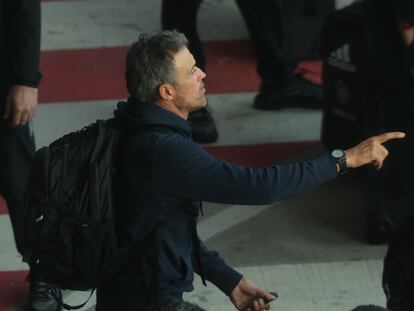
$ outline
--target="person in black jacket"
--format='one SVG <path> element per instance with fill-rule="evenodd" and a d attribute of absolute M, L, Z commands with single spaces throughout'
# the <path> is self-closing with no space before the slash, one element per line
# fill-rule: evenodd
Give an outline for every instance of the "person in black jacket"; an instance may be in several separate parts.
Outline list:
<path fill-rule="evenodd" d="M 142 128 L 147 130 L 129 134 L 124 137 L 119 150 L 115 199 L 117 237 L 121 248 L 133 245 L 139 246 L 139 255 L 126 264 L 116 277 L 97 289 L 97 311 L 116 310 L 144 310 L 157 293 L 181 300 L 184 292 L 193 291 L 194 272 L 199 274 L 204 282 L 208 280 L 224 292 L 238 310 L 264 310 L 270 307 L 265 301 L 275 299 L 272 295 L 227 265 L 216 252 L 209 250 L 197 236 L 196 221 L 203 201 L 237 204 L 265 204 L 286 199 L 315 187 L 321 183 L 335 178 L 347 169 L 373 163 L 380 169 L 388 151 L 381 145 L 387 140 L 404 137 L 404 133 L 394 132 L 373 137 L 346 151 L 336 150 L 313 160 L 258 169 L 235 165 L 213 157 L 191 139 L 191 130 L 187 120 L 189 112 L 204 107 L 206 103 L 204 83 L 205 73 L 197 67 L 194 58 L 187 48 L 188 42 L 184 35 L 174 31 L 165 31 L 154 35 L 142 34 L 129 50 L 127 56 L 125 77 L 130 96 L 127 101 L 119 103 L 115 115 L 125 126 Z"/>
<path fill-rule="evenodd" d="M 1 0 L 0 5 L 0 143 L 2 147 L 0 154 L 0 192 L 7 203 L 14 233 L 16 245 L 20 255 L 24 252 L 23 230 L 24 194 L 29 175 L 31 162 L 35 152 L 33 129 L 30 122 L 35 112 L 38 101 L 38 87 L 41 77 L 39 70 L 40 42 L 40 0 Z M 35 311 L 58 311 L 56 302 L 47 294 L 47 284 L 36 278 L 35 274 L 31 273 L 30 282 L 30 288 L 29 309 Z"/>

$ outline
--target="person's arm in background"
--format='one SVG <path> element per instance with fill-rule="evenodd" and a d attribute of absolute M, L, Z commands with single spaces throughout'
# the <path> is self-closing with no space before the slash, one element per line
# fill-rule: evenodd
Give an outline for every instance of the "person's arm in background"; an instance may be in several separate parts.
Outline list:
<path fill-rule="evenodd" d="M 11 59 L 13 71 L 12 74 L 11 88 L 7 97 L 5 111 L 3 117 L 8 120 L 10 126 L 19 126 L 24 125 L 32 119 L 35 113 L 38 102 L 38 86 L 42 77 L 39 71 L 40 47 L 41 20 L 40 5 L 40 0 L 12 0 L 11 6 L 13 9 L 11 20 L 10 29 L 12 43 L 11 48 L 12 48 Z"/>
<path fill-rule="evenodd" d="M 406 46 L 410 46 L 414 41 L 414 24 L 409 23 L 401 21 L 399 22 L 399 26 L 402 36 L 403 41 L 405 45 Z"/>
<path fill-rule="evenodd" d="M 396 0 L 397 19 L 398 25 L 402 35 L 403 40 L 406 46 L 410 46 L 414 41 L 414 1 L 410 0 Z"/>

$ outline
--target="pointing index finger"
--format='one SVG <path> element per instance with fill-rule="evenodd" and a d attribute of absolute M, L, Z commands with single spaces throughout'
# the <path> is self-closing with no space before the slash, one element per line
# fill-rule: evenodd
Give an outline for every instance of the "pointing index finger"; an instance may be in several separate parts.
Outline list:
<path fill-rule="evenodd" d="M 393 139 L 401 139 L 405 137 L 405 133 L 403 132 L 389 132 L 376 136 L 376 137 L 381 144 Z"/>

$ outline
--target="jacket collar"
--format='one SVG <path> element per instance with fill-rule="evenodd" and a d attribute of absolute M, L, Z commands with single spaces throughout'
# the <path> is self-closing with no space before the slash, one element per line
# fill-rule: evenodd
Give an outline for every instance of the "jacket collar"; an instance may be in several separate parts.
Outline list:
<path fill-rule="evenodd" d="M 186 137 L 191 137 L 191 128 L 188 122 L 177 115 L 161 107 L 155 103 L 150 101 L 139 101 L 131 97 L 125 102 L 119 102 L 114 113 L 116 117 L 120 119 L 126 126 L 166 126 Z"/>

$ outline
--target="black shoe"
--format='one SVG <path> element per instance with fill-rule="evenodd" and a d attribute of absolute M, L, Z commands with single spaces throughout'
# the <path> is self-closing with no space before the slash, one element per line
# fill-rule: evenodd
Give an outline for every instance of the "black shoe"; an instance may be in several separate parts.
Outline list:
<path fill-rule="evenodd" d="M 188 121 L 191 127 L 193 140 L 199 143 L 212 143 L 216 142 L 218 138 L 218 134 L 215 122 L 211 115 L 206 108 L 202 108 L 189 114 Z"/>
<path fill-rule="evenodd" d="M 28 311 L 61 311 L 62 309 L 61 305 L 57 302 L 52 293 L 52 291 L 57 298 L 62 302 L 62 295 L 60 289 L 52 289 L 49 284 L 45 282 L 41 279 L 36 277 L 30 277 L 30 287 L 28 307 Z"/>
<path fill-rule="evenodd" d="M 277 85 L 274 83 L 262 83 L 259 93 L 255 98 L 254 103 L 254 108 L 262 110 L 276 110 L 295 107 L 311 109 L 322 109 L 322 90 L 321 86 L 313 83 L 305 79 L 298 75 L 296 75 L 285 82 L 283 86 Z"/>

